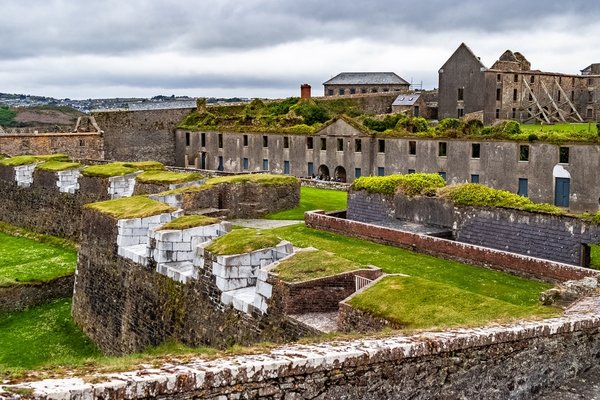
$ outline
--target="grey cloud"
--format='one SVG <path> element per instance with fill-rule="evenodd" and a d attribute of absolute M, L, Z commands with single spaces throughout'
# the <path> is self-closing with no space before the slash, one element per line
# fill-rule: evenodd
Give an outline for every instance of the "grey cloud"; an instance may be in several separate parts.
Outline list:
<path fill-rule="evenodd" d="M 65 1 L 31 0 L 26 3 L 18 0 L 9 0 L 0 17 L 0 36 L 3 40 L 0 56 L 6 58 L 34 57 L 38 55 L 100 54 L 107 55 L 135 54 L 144 51 L 176 48 L 179 52 L 198 52 L 225 49 L 250 49 L 315 38 L 336 41 L 354 38 L 364 38 L 385 41 L 414 39 L 422 35 L 453 30 L 471 30 L 494 31 L 509 29 L 529 28 L 543 22 L 545 17 L 560 16 L 578 21 L 579 25 L 593 22 L 600 13 L 600 6 L 593 2 L 578 0 L 567 2 L 555 0 L 527 2 L 513 0 L 486 2 L 479 0 L 467 0 L 459 3 L 437 0 L 414 2 L 386 0 L 323 1 L 319 0 L 287 1 L 275 0 L 216 0 L 212 1 L 176 0 L 133 0 Z M 406 31 L 414 32 L 413 37 L 406 37 Z"/>

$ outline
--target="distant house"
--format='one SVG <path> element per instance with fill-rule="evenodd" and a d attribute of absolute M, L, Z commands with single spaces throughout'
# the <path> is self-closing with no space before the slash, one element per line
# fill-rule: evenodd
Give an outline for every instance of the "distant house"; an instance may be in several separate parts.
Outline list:
<path fill-rule="evenodd" d="M 426 108 L 426 104 L 423 96 L 419 93 L 410 93 L 406 94 L 400 94 L 395 100 L 392 104 L 392 113 L 406 113 L 409 115 L 416 117 L 422 116 Z"/>
<path fill-rule="evenodd" d="M 343 72 L 323 83 L 325 96 L 339 96 L 357 94 L 376 93 L 408 90 L 410 86 L 408 82 L 393 72 Z"/>

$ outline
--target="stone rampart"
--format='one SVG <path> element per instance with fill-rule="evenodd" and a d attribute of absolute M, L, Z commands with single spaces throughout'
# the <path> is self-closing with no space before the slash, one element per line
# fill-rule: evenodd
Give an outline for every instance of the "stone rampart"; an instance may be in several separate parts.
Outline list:
<path fill-rule="evenodd" d="M 564 316 L 547 320 L 510 325 L 436 332 L 421 332 L 413 336 L 394 336 L 378 339 L 365 339 L 309 345 L 294 344 L 273 350 L 269 354 L 246 355 L 211 361 L 198 360 L 184 365 L 167 365 L 163 367 L 94 377 L 95 384 L 81 379 L 47 380 L 4 389 L 33 388 L 35 398 L 49 400 L 76 398 L 112 400 L 161 398 L 180 399 L 200 398 L 212 400 L 231 400 L 243 398 L 264 399 L 300 399 L 305 398 L 363 400 L 405 399 L 426 400 L 437 398 L 497 400 L 504 399 L 524 400 L 532 398 L 542 390 L 555 388 L 595 364 L 600 356 L 600 299 L 588 297 L 568 310 Z"/>
<path fill-rule="evenodd" d="M 45 304 L 52 300 L 60 298 L 66 298 L 72 296 L 74 279 L 72 275 L 57 278 L 47 282 L 40 282 L 24 284 L 19 284 L 6 287 L 0 287 L 0 313 L 8 312 L 19 311 Z"/>
<path fill-rule="evenodd" d="M 100 132 L 76 132 L 74 133 L 41 133 L 19 134 L 0 134 L 0 145 L 1 153 L 7 154 L 12 156 L 37 154 L 36 155 L 61 153 L 66 154 L 71 158 L 76 160 L 87 159 L 104 159 L 104 138 Z"/>
<path fill-rule="evenodd" d="M 377 242 L 406 248 L 440 257 L 496 269 L 548 281 L 555 281 L 578 280 L 588 276 L 596 276 L 598 271 L 552 261 L 450 240 L 441 238 L 384 227 L 377 225 L 330 216 L 322 212 L 307 212 L 305 216 L 305 224 L 310 227 L 358 237 Z"/>

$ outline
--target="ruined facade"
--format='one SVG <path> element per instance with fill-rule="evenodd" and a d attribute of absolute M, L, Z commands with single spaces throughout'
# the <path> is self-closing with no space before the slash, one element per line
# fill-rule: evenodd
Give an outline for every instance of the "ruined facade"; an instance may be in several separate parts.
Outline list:
<path fill-rule="evenodd" d="M 531 70 L 531 64 L 522 54 L 508 50 L 501 55 L 491 68 L 487 68 L 473 52 L 463 42 L 439 70 L 439 118 L 458 118 L 473 112 L 483 111 L 483 122 L 487 124 L 503 119 L 512 119 L 524 122 L 533 122 L 540 121 L 545 123 L 597 121 L 599 117 L 600 99 L 600 64 L 593 64 L 583 70 L 581 75 L 566 74 Z"/>
<path fill-rule="evenodd" d="M 176 136 L 177 165 L 234 172 L 267 171 L 303 177 L 319 176 L 349 182 L 360 176 L 420 172 L 439 173 L 450 183 L 475 182 L 527 196 L 536 202 L 545 202 L 567 207 L 573 212 L 597 211 L 600 197 L 600 176 L 592 172 L 600 169 L 600 146 L 593 144 L 570 144 L 560 145 L 538 142 L 488 141 L 477 139 L 425 138 L 412 137 L 398 138 L 380 137 L 369 135 L 342 119 L 337 120 L 312 136 L 275 133 L 220 132 L 216 131 L 193 132 L 178 130 Z"/>

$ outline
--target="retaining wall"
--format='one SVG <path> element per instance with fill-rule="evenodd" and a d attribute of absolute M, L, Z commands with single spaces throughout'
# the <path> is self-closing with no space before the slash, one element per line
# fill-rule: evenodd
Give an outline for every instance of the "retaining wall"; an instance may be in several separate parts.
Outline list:
<path fill-rule="evenodd" d="M 5 134 L 0 135 L 0 144 L 1 152 L 12 156 L 38 154 L 36 155 L 61 153 L 66 154 L 71 158 L 77 160 L 86 159 L 104 159 L 104 140 L 101 133 L 93 132 L 78 132 L 73 133 Z"/>
<path fill-rule="evenodd" d="M 211 400 L 231 400 L 243 398 L 264 399 L 334 399 L 365 400 L 406 399 L 420 400 L 441 399 L 523 400 L 530 399 L 543 390 L 555 388 L 579 373 L 597 364 L 600 353 L 600 302 L 598 298 L 588 298 L 577 304 L 562 317 L 536 322 L 522 322 L 517 325 L 465 329 L 433 333 L 422 332 L 414 336 L 396 336 L 379 339 L 364 339 L 345 342 L 322 343 L 317 345 L 288 345 L 265 354 L 241 356 L 211 361 L 198 360 L 185 365 L 170 365 L 164 367 L 95 377 L 96 384 L 79 379 L 52 380 L 20 385 L 33 390 L 36 397 L 44 400 L 71 398 L 102 399 L 107 400 L 164 398 L 175 399 L 201 398 Z"/>
<path fill-rule="evenodd" d="M 600 243 L 600 227 L 572 216 L 558 216 L 510 209 L 483 207 L 457 207 L 449 200 L 433 197 L 417 197 L 409 198 L 401 194 L 389 195 L 372 194 L 365 191 L 350 191 L 348 203 L 348 218 L 364 222 L 375 222 L 391 218 L 452 229 L 454 238 L 458 241 L 569 264 L 587 266 L 590 262 L 582 244 Z"/>
<path fill-rule="evenodd" d="M 444 258 L 492 268 L 544 280 L 555 281 L 577 280 L 587 276 L 598 276 L 598 271 L 508 252 L 430 236 L 403 231 L 351 220 L 334 217 L 321 212 L 307 212 L 305 216 L 305 224 L 310 227 L 358 237 L 385 244 L 409 248 L 413 250 Z"/>
<path fill-rule="evenodd" d="M 0 287 L 0 313 L 8 312 L 19 311 L 45 304 L 52 300 L 60 298 L 67 298 L 72 296 L 74 280 L 73 275 L 60 277 L 47 282 L 32 283 L 26 284 L 19 284 L 7 287 Z"/>

